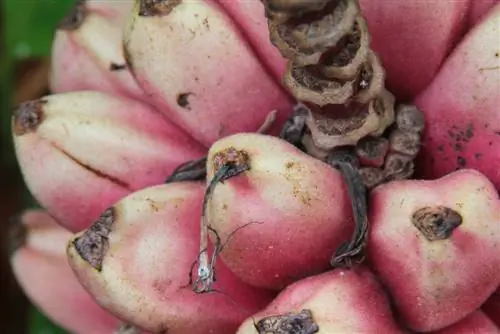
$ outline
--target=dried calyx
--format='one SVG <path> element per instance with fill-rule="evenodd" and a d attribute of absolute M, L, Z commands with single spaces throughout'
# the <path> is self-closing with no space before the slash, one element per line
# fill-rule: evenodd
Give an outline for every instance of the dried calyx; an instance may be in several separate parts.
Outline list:
<path fill-rule="evenodd" d="M 279 334 L 284 333 L 311 334 L 319 332 L 319 327 L 314 320 L 312 312 L 306 308 L 297 313 L 285 313 L 287 314 L 269 316 L 262 319 L 254 325 L 259 334 Z"/>
<path fill-rule="evenodd" d="M 281 1 L 263 0 L 266 9 L 271 41 L 289 62 L 283 81 L 292 94 L 311 109 L 307 121 L 307 126 L 311 133 L 311 138 L 317 147 L 326 150 L 345 145 L 355 145 L 358 140 L 367 135 L 380 135 L 394 120 L 394 97 L 384 87 L 385 73 L 379 58 L 370 48 L 370 38 L 367 25 L 356 0 L 304 1 L 294 1 L 286 5 Z"/>
<path fill-rule="evenodd" d="M 114 207 L 110 207 L 102 213 L 100 217 L 95 221 L 91 227 L 80 235 L 74 238 L 71 242 L 75 249 L 82 259 L 86 261 L 93 268 L 98 271 L 102 271 L 102 265 L 107 252 L 109 248 L 109 242 L 108 237 L 112 230 L 117 218 L 117 213 Z"/>
<path fill-rule="evenodd" d="M 262 0 L 268 20 L 271 42 L 289 62 L 283 81 L 285 85 L 306 110 L 305 129 L 300 140 L 307 153 L 324 160 L 328 153 L 340 147 L 365 145 L 365 148 L 357 148 L 356 152 L 360 161 L 360 171 L 367 187 L 371 188 L 385 181 L 411 177 L 413 173 L 413 160 L 420 149 L 420 136 L 424 123 L 422 113 L 413 106 L 395 106 L 395 98 L 385 87 L 385 72 L 379 57 L 370 48 L 371 41 L 366 21 L 363 17 L 357 0 L 295 0 L 291 1 L 277 0 Z M 387 137 L 385 146 L 379 147 L 375 146 L 381 136 Z M 377 152 L 366 152 L 366 147 L 377 150 Z"/>
<path fill-rule="evenodd" d="M 45 117 L 44 109 L 44 105 L 48 103 L 45 99 L 35 100 L 21 103 L 13 110 L 12 121 L 12 125 L 15 135 L 19 136 L 34 132 L 35 132 L 40 125 L 43 121 Z"/>

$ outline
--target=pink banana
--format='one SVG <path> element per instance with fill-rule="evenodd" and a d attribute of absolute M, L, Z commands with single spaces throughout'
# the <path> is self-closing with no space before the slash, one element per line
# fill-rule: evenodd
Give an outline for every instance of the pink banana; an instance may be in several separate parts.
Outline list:
<path fill-rule="evenodd" d="M 393 298 L 396 310 L 407 326 L 416 331 L 430 331 L 439 330 L 461 320 L 480 307 L 497 288 L 500 282 L 500 258 L 496 252 L 500 238 L 500 199 L 494 186 L 484 175 L 474 170 L 455 171 L 437 180 L 418 180 L 396 181 L 375 188 L 372 192 L 370 214 L 371 227 L 367 250 L 367 255 L 373 269 Z"/>
<path fill-rule="evenodd" d="M 420 178 L 438 178 L 460 168 L 468 168 L 475 169 L 483 173 L 500 189 L 500 169 L 496 166 L 500 164 L 500 120 L 500 79 L 499 75 L 500 61 L 499 37 L 500 31 L 500 3 L 475 27 L 471 30 L 444 64 L 440 72 L 429 87 L 416 98 L 416 104 L 425 113 L 427 125 L 423 135 L 423 143 L 420 156 L 416 160 Z"/>
<path fill-rule="evenodd" d="M 39 202 L 69 229 L 76 231 L 87 227 L 104 209 L 129 193 L 147 186 L 160 183 L 180 164 L 188 160 L 198 158 L 205 152 L 201 146 L 172 124 L 161 114 L 147 106 L 135 101 L 116 97 L 99 92 L 85 91 L 58 94 L 44 97 L 39 100 L 23 103 L 15 110 L 13 118 L 13 134 L 17 157 L 28 188 Z"/>
<path fill-rule="evenodd" d="M 257 56 L 247 44 L 243 35 L 235 24 L 214 1 L 193 1 L 153 2 L 142 0 L 136 2 L 131 16 L 124 31 L 124 44 L 128 61 L 136 79 L 155 105 L 171 119 L 199 141 L 208 146 L 218 139 L 237 132 L 247 132 L 256 131 L 263 122 L 271 110 L 278 109 L 277 120 L 272 133 L 276 133 L 279 127 L 291 112 L 291 104 L 288 96 L 283 89 L 266 70 Z"/>
<path fill-rule="evenodd" d="M 213 287 L 221 292 L 197 294 L 190 289 L 189 276 L 193 262 L 199 254 L 199 229 L 204 188 L 202 182 L 179 182 L 147 188 L 126 197 L 105 211 L 97 221 L 87 230 L 77 234 L 68 244 L 67 252 L 70 264 L 80 281 L 98 302 L 109 311 L 129 323 L 145 330 L 156 332 L 204 334 L 208 333 L 233 334 L 238 326 L 246 317 L 264 307 L 273 298 L 268 292 L 247 286 L 240 281 L 219 261 L 217 265 L 217 281 Z"/>
<path fill-rule="evenodd" d="M 238 330 L 237 334 L 255 334 L 258 327 L 258 333 L 303 333 L 334 334 L 369 333 L 401 334 L 405 333 L 395 322 L 389 305 L 389 301 L 376 277 L 365 267 L 358 266 L 349 270 L 338 269 L 319 275 L 303 279 L 287 287 L 263 310 L 245 321 Z M 282 330 L 290 328 L 299 328 L 303 330 L 295 332 Z"/>
<path fill-rule="evenodd" d="M 207 220 L 224 241 L 232 234 L 230 242 L 226 245 L 221 257 L 231 270 L 247 283 L 264 288 L 279 289 L 305 276 L 318 273 L 329 268 L 330 259 L 340 244 L 348 240 L 353 230 L 352 211 L 342 176 L 337 170 L 323 162 L 305 154 L 286 142 L 271 136 L 256 134 L 236 134 L 217 141 L 210 149 L 207 162 L 208 180 L 211 180 L 218 169 L 217 161 L 229 158 L 236 152 L 248 158 L 250 169 L 241 174 L 216 185 L 207 205 Z"/>
<path fill-rule="evenodd" d="M 128 69 L 123 55 L 122 36 L 122 30 L 126 17 L 132 9 L 133 0 L 114 1 L 85 0 L 76 2 L 75 6 L 62 22 L 55 34 L 52 49 L 50 81 L 50 88 L 55 93 L 85 90 L 95 90 L 147 101 L 147 97 L 139 87 Z"/>
<path fill-rule="evenodd" d="M 18 281 L 29 299 L 55 322 L 72 333 L 79 334 L 93 333 L 112 334 L 118 327 L 119 321 L 104 310 L 93 301 L 91 297 L 78 282 L 67 262 L 65 254 L 65 245 L 71 237 L 71 233 L 64 229 L 50 216 L 42 210 L 28 210 L 21 215 L 19 220 L 13 228 L 21 232 L 18 236 L 21 240 L 20 246 L 13 254 L 11 260 L 14 272 Z"/>

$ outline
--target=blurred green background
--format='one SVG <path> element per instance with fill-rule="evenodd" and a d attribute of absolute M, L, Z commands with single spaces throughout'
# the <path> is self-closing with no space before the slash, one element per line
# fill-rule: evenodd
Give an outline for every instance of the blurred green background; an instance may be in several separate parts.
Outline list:
<path fill-rule="evenodd" d="M 23 208 L 36 205 L 25 189 L 13 152 L 10 130 L 10 118 L 12 107 L 19 102 L 35 98 L 48 93 L 47 78 L 51 47 L 55 28 L 60 20 L 76 0 L 1 0 L 0 5 L 1 38 L 0 51 L 0 84 L 1 159 L 0 174 L 1 180 L 0 205 L 2 224 L 1 236 L 3 236 L 2 245 L 6 246 L 8 242 L 7 220 L 14 214 L 19 213 Z M 57 334 L 66 332 L 56 326 L 33 306 L 26 299 L 18 287 L 10 271 L 6 247 L 2 247 L 0 271 L 2 275 L 0 282 L 0 334 Z"/>

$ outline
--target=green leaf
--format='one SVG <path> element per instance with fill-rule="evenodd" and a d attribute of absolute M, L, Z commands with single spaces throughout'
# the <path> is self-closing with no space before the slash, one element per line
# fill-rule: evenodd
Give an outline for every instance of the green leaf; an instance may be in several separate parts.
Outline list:
<path fill-rule="evenodd" d="M 5 23 L 4 21 L 6 34 L 5 38 L 7 53 L 14 58 L 41 57 L 50 55 L 50 52 L 55 29 L 62 18 L 68 11 L 74 3 L 74 0 L 2 0 Z"/>
<path fill-rule="evenodd" d="M 35 308 L 33 308 L 30 315 L 30 321 L 29 334 L 67 334 L 67 332 L 62 329 L 58 327 L 54 324 L 40 312 Z"/>
<path fill-rule="evenodd" d="M 1 142 L 0 149 L 0 159 L 3 169 L 10 168 L 16 164 L 14 156 L 10 127 L 11 114 L 10 107 L 12 92 L 11 85 L 9 85 L 12 81 L 12 75 L 10 66 L 11 62 L 4 55 L 0 57 L 0 76 L 3 80 L 0 84 L 0 138 Z"/>
<path fill-rule="evenodd" d="M 0 137 L 2 141 L 1 164 L 6 166 L 13 156 L 11 144 L 4 147 L 6 142 L 10 142 L 10 106 L 13 89 L 13 78 L 12 67 L 16 59 L 46 57 L 50 55 L 55 29 L 61 19 L 73 4 L 75 0 L 2 0 L 0 4 L 3 15 L 3 39 L 4 45 L 0 46 L 1 50 L 0 57 L 0 77 L 4 79 L 0 83 Z M 29 334 L 66 334 L 68 333 L 50 321 L 47 317 L 33 306 L 30 310 L 29 323 Z"/>

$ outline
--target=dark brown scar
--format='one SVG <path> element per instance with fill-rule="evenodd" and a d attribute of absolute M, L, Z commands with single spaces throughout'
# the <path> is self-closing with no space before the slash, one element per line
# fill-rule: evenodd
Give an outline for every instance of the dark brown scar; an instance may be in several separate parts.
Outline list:
<path fill-rule="evenodd" d="M 98 177 L 106 179 L 128 190 L 133 190 L 130 185 L 126 182 L 120 179 L 107 174 L 90 166 L 86 164 L 85 164 L 75 157 L 66 151 L 64 149 L 53 143 L 51 143 L 51 147 L 52 146 L 63 154 L 68 158 L 80 166 Z"/>
<path fill-rule="evenodd" d="M 110 71 L 116 71 L 125 70 L 127 68 L 127 64 L 119 64 L 112 62 L 111 61 L 109 68 Z"/>
<path fill-rule="evenodd" d="M 462 224 L 463 220 L 462 216 L 456 211 L 450 208 L 443 206 L 429 206 L 416 210 L 413 214 L 411 218 L 412 223 L 429 242 L 444 240 L 450 238 L 454 230 Z"/>
<path fill-rule="evenodd" d="M 274 315 L 263 318 L 256 323 L 253 324 L 259 334 L 313 334 L 319 332 L 320 329 L 314 320 L 311 310 L 304 309 L 297 313 L 288 313 L 280 315 Z"/>
<path fill-rule="evenodd" d="M 188 92 L 184 93 L 179 93 L 177 96 L 177 100 L 176 98 L 177 105 L 185 109 L 190 109 L 189 98 L 190 95 L 194 95 L 192 94 L 194 93 Z"/>

